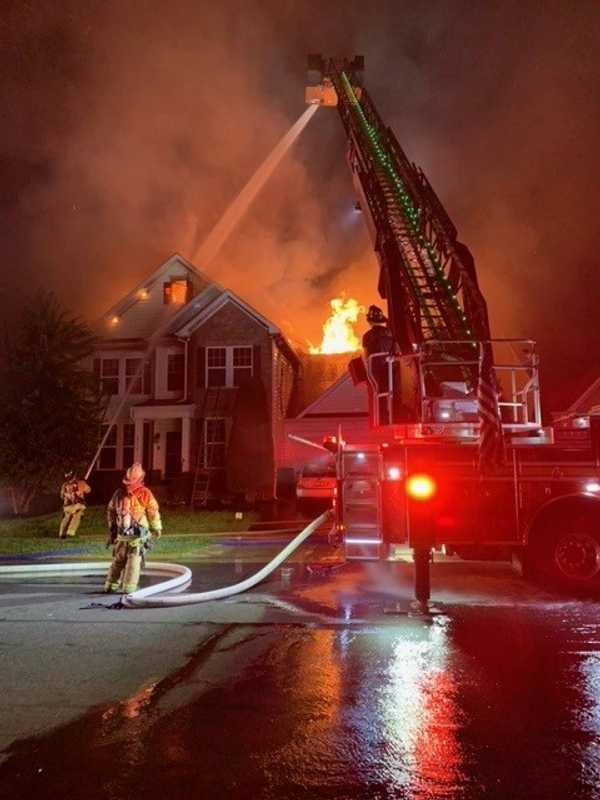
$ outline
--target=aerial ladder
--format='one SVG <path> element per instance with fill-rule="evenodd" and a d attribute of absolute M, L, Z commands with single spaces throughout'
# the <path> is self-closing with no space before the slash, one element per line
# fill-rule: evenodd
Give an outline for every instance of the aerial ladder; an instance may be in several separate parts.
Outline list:
<path fill-rule="evenodd" d="M 575 466 L 563 484 L 558 452 L 532 459 L 548 466 L 530 468 L 526 461 L 533 448 L 552 447 L 552 431 L 542 425 L 536 349 L 533 340 L 491 339 L 486 303 L 479 286 L 473 258 L 422 170 L 408 159 L 392 130 L 382 120 L 363 84 L 364 58 L 330 58 L 309 55 L 305 102 L 337 108 L 346 134 L 347 156 L 359 207 L 364 216 L 379 264 L 378 291 L 387 304 L 388 346 L 380 352 L 365 349 L 362 357 L 349 363 L 354 382 L 366 380 L 369 387 L 371 422 L 376 439 L 347 445 L 342 435 L 329 437 L 326 447 L 335 452 L 338 466 L 337 524 L 349 558 L 386 558 L 397 543 L 407 545 L 414 551 L 416 601 L 425 605 L 429 598 L 429 566 L 433 548 L 447 547 L 450 552 L 474 551 L 481 545 L 523 553 L 534 541 L 548 564 L 568 582 L 600 580 L 600 540 L 586 521 L 578 535 L 562 541 L 558 532 L 544 551 L 538 521 L 553 518 L 542 498 L 531 489 L 532 482 L 546 481 L 546 497 L 581 503 L 582 519 L 592 512 L 599 521 L 600 499 L 594 495 L 593 513 L 580 496 L 588 486 L 600 492 L 597 469 Z"/>
<path fill-rule="evenodd" d="M 379 292 L 387 300 L 391 328 L 402 352 L 408 352 L 424 341 L 465 341 L 490 338 L 486 304 L 478 286 L 473 262 L 466 247 L 457 240 L 457 231 L 422 171 L 409 161 L 391 129 L 385 126 L 362 83 L 364 61 L 360 56 L 349 61 L 310 56 L 309 61 L 309 80 L 318 82 L 307 87 L 306 101 L 337 106 L 348 138 L 348 158 L 361 208 L 367 216 L 367 223 L 380 264 Z"/>

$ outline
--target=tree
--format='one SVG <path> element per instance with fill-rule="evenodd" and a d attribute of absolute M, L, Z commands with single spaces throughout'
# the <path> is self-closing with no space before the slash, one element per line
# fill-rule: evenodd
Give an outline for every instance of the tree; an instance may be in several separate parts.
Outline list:
<path fill-rule="evenodd" d="M 243 380 L 237 391 L 236 403 L 227 461 L 227 480 L 229 490 L 234 494 L 243 494 L 248 502 L 254 502 L 256 498 L 265 499 L 273 498 L 273 444 L 268 405 L 264 386 L 260 377 L 250 377 Z"/>
<path fill-rule="evenodd" d="M 43 490 L 56 489 L 67 469 L 82 468 L 92 456 L 98 439 L 103 410 L 103 402 L 97 380 L 85 364 L 93 352 L 94 336 L 86 324 L 63 309 L 53 293 L 41 292 L 28 301 L 15 328 L 4 331 L 0 348 L 0 482 L 10 489 L 15 513 L 27 513 L 34 497 Z"/>

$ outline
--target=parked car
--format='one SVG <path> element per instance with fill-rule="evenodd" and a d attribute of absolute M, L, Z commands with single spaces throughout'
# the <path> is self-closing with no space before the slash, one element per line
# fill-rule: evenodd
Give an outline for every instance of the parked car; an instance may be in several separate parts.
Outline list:
<path fill-rule="evenodd" d="M 331 505 L 336 491 L 336 469 L 333 461 L 323 463 L 314 463 L 305 465 L 302 469 L 296 485 L 296 493 L 298 508 L 303 509 L 318 505 Z"/>

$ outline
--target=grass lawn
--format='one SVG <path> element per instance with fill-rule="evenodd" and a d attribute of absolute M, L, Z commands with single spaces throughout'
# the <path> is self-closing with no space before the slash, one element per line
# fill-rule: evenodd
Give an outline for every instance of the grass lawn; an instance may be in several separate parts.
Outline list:
<path fill-rule="evenodd" d="M 14 519 L 0 519 L 0 557 L 62 552 L 66 555 L 73 550 L 72 557 L 101 559 L 110 557 L 105 547 L 107 532 L 105 506 L 91 506 L 85 512 L 75 539 L 59 540 L 57 535 L 62 512 L 34 517 Z M 161 509 L 163 524 L 163 537 L 153 550 L 151 557 L 157 560 L 191 558 L 209 543 L 209 534 L 224 531 L 243 531 L 259 517 L 255 512 L 245 512 L 242 520 L 236 520 L 233 511 L 191 511 L 187 509 Z"/>

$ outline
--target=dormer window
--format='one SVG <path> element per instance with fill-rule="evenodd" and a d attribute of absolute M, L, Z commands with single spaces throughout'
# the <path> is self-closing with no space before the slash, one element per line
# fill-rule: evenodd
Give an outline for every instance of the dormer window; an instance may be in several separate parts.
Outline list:
<path fill-rule="evenodd" d="M 163 284 L 163 303 L 168 304 L 183 305 L 188 301 L 189 289 L 189 281 L 182 279 L 172 280 Z"/>

